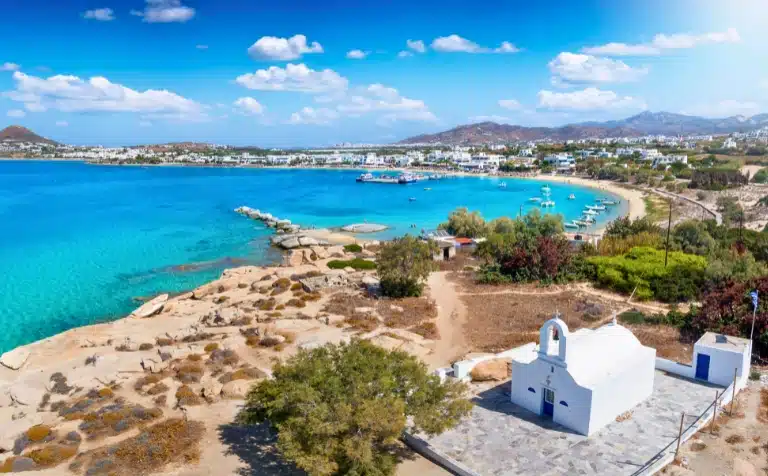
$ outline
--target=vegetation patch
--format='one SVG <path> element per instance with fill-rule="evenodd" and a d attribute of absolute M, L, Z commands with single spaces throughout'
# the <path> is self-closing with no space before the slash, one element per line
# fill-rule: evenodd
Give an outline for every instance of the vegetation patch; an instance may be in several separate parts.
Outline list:
<path fill-rule="evenodd" d="M 254 302 L 254 307 L 260 310 L 265 311 L 270 311 L 274 309 L 276 304 L 276 301 L 274 297 L 271 297 L 267 299 L 260 299 Z"/>
<path fill-rule="evenodd" d="M 426 298 L 419 298 L 412 297 L 396 300 L 380 300 L 377 306 L 377 312 L 383 318 L 385 326 L 396 328 L 405 328 L 419 324 L 425 320 L 433 319 L 437 317 L 437 308 L 433 300 Z"/>
<path fill-rule="evenodd" d="M 53 444 L 41 448 L 35 449 L 25 454 L 25 456 L 31 458 L 36 464 L 38 469 L 55 467 L 76 455 L 78 446 Z"/>
<path fill-rule="evenodd" d="M 732 434 L 725 438 L 725 441 L 729 444 L 733 444 L 731 445 L 743 443 L 745 440 L 744 436 L 739 434 Z"/>
<path fill-rule="evenodd" d="M 363 247 L 358 244 L 348 244 L 343 247 L 345 252 L 352 253 L 359 253 L 363 251 Z"/>
<path fill-rule="evenodd" d="M 239 355 L 233 350 L 229 349 L 218 349 L 211 352 L 207 363 L 210 364 L 224 365 L 228 365 L 232 366 L 238 363 L 240 359 Z"/>
<path fill-rule="evenodd" d="M 118 402 L 106 406 L 95 412 L 89 413 L 83 416 L 82 421 L 78 428 L 86 435 L 89 440 L 120 434 L 137 426 L 156 419 L 162 416 L 162 411 L 157 408 L 146 408 L 140 405 L 127 405 Z"/>
<path fill-rule="evenodd" d="M 348 267 L 352 268 L 356 270 L 372 270 L 376 269 L 376 264 L 375 262 L 360 258 L 356 258 L 349 260 L 333 260 L 328 262 L 327 265 L 330 269 L 344 269 Z"/>
<path fill-rule="evenodd" d="M 293 298 L 286 302 L 286 306 L 291 307 L 302 308 L 306 307 L 306 303 L 305 301 L 301 299 Z"/>
<path fill-rule="evenodd" d="M 161 394 L 166 393 L 169 389 L 169 387 L 164 383 L 160 382 L 150 387 L 146 392 L 147 395 L 151 395 L 152 396 Z"/>
<path fill-rule="evenodd" d="M 182 383 L 195 383 L 199 382 L 204 374 L 204 370 L 198 363 L 190 362 L 180 363 L 176 370 L 175 378 Z"/>
<path fill-rule="evenodd" d="M 409 331 L 422 336 L 427 339 L 435 340 L 439 338 L 439 334 L 437 326 L 434 322 L 423 322 L 408 329 Z"/>
<path fill-rule="evenodd" d="M 203 399 L 193 391 L 188 385 L 183 385 L 176 390 L 175 396 L 179 404 L 185 406 L 195 406 L 203 404 Z"/>
<path fill-rule="evenodd" d="M 36 425 L 32 427 L 27 430 L 26 435 L 29 441 L 35 443 L 45 441 L 48 437 L 52 435 L 52 428 L 46 425 Z"/>
<path fill-rule="evenodd" d="M 204 352 L 209 353 L 219 348 L 219 344 L 217 343 L 208 343 L 204 348 Z"/>
<path fill-rule="evenodd" d="M 180 419 L 169 419 L 142 430 L 138 436 L 124 440 L 119 443 L 80 454 L 68 468 L 76 474 L 86 474 L 90 476 L 132 476 L 157 472 L 171 463 L 186 464 L 196 463 L 199 459 L 199 443 L 205 430 L 202 423 Z"/>

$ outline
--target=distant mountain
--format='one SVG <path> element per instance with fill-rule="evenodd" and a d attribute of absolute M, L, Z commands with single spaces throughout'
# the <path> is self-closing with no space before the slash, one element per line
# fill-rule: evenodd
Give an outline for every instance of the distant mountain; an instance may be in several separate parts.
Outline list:
<path fill-rule="evenodd" d="M 716 134 L 747 131 L 758 128 L 768 126 L 768 114 L 761 114 L 750 117 L 736 116 L 719 119 L 714 119 L 664 112 L 644 112 L 626 119 L 603 122 L 589 122 L 573 124 L 553 128 L 543 127 L 528 127 L 490 122 L 459 126 L 450 130 L 434 134 L 426 134 L 405 139 L 399 144 L 438 143 L 456 145 L 464 145 L 536 140 L 560 140 L 613 137 L 633 137 L 651 134 L 677 135 L 682 134 Z"/>
<path fill-rule="evenodd" d="M 38 135 L 26 128 L 20 126 L 12 125 L 0 131 L 0 142 L 4 141 L 11 142 L 19 142 L 40 143 L 52 145 L 57 145 L 56 142 Z"/>

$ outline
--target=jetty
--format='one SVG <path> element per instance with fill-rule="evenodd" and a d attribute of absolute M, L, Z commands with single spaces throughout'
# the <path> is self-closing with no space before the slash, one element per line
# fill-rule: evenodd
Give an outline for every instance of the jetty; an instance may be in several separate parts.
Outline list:
<path fill-rule="evenodd" d="M 290 220 L 276 217 L 269 213 L 261 212 L 260 210 L 251 208 L 246 206 L 242 206 L 235 209 L 235 212 L 256 220 L 263 222 L 267 227 L 275 229 L 280 233 L 296 233 L 300 231 L 301 227 L 292 223 Z"/>

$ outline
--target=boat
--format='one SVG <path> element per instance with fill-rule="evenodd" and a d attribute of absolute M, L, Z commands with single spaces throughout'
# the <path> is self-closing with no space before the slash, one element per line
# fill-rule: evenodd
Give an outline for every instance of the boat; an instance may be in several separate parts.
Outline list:
<path fill-rule="evenodd" d="M 537 202 L 537 203 L 542 201 L 543 200 L 539 197 L 532 197 L 527 200 L 530 202 Z"/>
<path fill-rule="evenodd" d="M 602 205 L 587 205 L 586 208 L 590 210 L 598 211 L 602 211 L 606 210 L 606 207 Z"/>
<path fill-rule="evenodd" d="M 605 200 L 607 201 L 602 201 L 602 204 L 604 205 L 611 206 L 616 205 L 619 203 L 616 201 Z"/>
<path fill-rule="evenodd" d="M 580 220 L 573 220 L 573 222 L 572 223 L 580 227 L 585 227 L 589 225 L 590 224 L 586 221 Z"/>
<path fill-rule="evenodd" d="M 357 177 L 356 180 L 358 182 L 363 182 L 368 181 L 373 179 L 375 177 L 370 173 L 364 173 Z"/>
<path fill-rule="evenodd" d="M 546 185 L 545 185 L 541 187 L 541 192 L 545 194 L 547 194 L 551 192 L 551 188 Z"/>
<path fill-rule="evenodd" d="M 406 173 L 402 173 L 404 174 L 399 175 L 397 179 L 398 183 L 403 184 L 407 184 L 415 182 L 418 180 L 416 176 L 412 174 Z"/>
<path fill-rule="evenodd" d="M 501 182 L 498 186 L 500 188 L 505 189 L 507 186 L 505 182 Z"/>
<path fill-rule="evenodd" d="M 541 207 L 553 207 L 555 206 L 555 202 L 551 200 L 547 200 L 542 202 L 541 203 Z"/>
<path fill-rule="evenodd" d="M 579 228 L 579 226 L 577 223 L 573 222 L 568 222 L 570 223 L 566 223 L 563 225 L 567 228 Z"/>
<path fill-rule="evenodd" d="M 596 221 L 594 217 L 589 215 L 585 215 L 581 217 L 581 220 L 587 223 L 593 223 Z"/>
<path fill-rule="evenodd" d="M 569 200 L 575 200 L 576 197 L 575 194 L 570 194 L 568 197 Z"/>
<path fill-rule="evenodd" d="M 425 186 L 424 191 L 431 191 L 432 189 L 428 187 L 426 187 Z"/>
<path fill-rule="evenodd" d="M 588 209 L 583 211 L 584 215 L 586 215 L 595 216 L 599 214 L 599 213 L 593 210 L 590 210 Z"/>
<path fill-rule="evenodd" d="M 409 197 L 409 201 L 412 202 L 416 201 L 416 198 L 414 197 Z"/>

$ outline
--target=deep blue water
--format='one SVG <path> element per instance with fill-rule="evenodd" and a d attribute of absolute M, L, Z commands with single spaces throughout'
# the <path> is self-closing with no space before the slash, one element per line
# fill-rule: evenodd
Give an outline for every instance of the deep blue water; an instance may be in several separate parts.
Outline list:
<path fill-rule="evenodd" d="M 464 206 L 481 211 L 486 218 L 517 215 L 522 204 L 524 212 L 534 207 L 526 199 L 540 194 L 541 181 L 513 179 L 454 178 L 408 185 L 356 184 L 357 171 L 252 169 L 173 167 L 117 167 L 68 162 L 0 161 L 0 326 L 0 352 L 78 326 L 124 315 L 140 304 L 133 298 L 187 290 L 218 277 L 223 269 L 240 263 L 264 264 L 280 258 L 267 244 L 269 229 L 232 211 L 238 206 L 247 205 L 306 226 L 338 226 L 365 221 L 392 226 L 381 238 L 415 232 L 408 227 L 433 228 L 454 208 Z M 558 203 L 554 210 L 569 219 L 576 218 L 582 208 L 604 194 L 594 190 L 552 183 L 552 198 Z M 621 205 L 600 218 L 607 221 L 626 211 Z M 569 193 L 576 193 L 577 200 L 567 201 Z M 497 186 L 502 180 L 508 184 L 505 190 Z M 176 266 L 195 265 L 182 271 Z"/>

